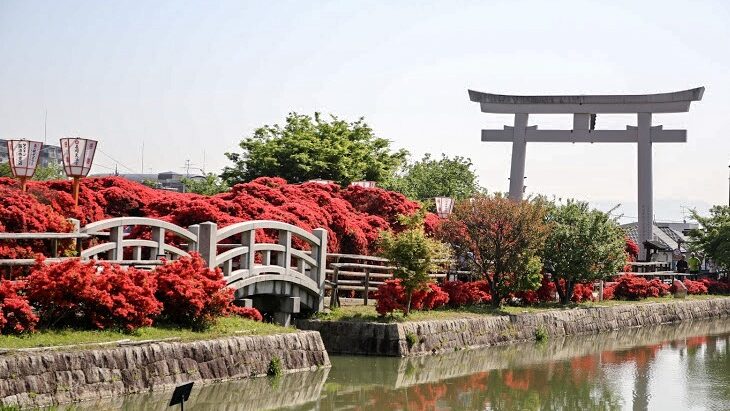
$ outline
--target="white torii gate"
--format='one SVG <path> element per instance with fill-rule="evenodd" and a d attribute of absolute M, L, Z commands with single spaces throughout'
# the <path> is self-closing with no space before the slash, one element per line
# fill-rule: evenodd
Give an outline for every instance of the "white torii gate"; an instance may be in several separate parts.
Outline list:
<path fill-rule="evenodd" d="M 704 86 L 694 89 L 670 93 L 641 95 L 584 95 L 562 96 L 522 96 L 490 94 L 469 90 L 470 101 L 481 103 L 481 111 L 487 113 L 506 113 L 515 114 L 514 127 L 506 126 L 501 130 L 482 130 L 482 142 L 512 142 L 512 151 L 509 195 L 512 200 L 518 201 L 522 199 L 524 183 L 526 147 L 526 142 L 589 142 L 638 143 L 638 233 L 640 256 L 644 254 L 644 243 L 652 238 L 653 212 L 652 163 L 652 143 L 677 143 L 686 142 L 686 130 L 664 130 L 662 126 L 652 126 L 652 113 L 688 112 L 692 101 L 700 101 L 704 92 Z M 573 114 L 573 130 L 538 130 L 537 126 L 527 126 L 529 113 L 538 114 Z M 595 115 L 606 113 L 624 113 L 637 114 L 637 127 L 627 126 L 625 130 L 594 130 Z"/>

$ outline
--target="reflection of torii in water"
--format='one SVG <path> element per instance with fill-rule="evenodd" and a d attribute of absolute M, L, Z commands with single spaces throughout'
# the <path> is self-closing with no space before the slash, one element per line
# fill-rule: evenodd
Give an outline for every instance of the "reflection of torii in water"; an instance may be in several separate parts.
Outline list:
<path fill-rule="evenodd" d="M 613 142 L 638 144 L 638 238 L 642 256 L 645 241 L 652 239 L 653 210 L 652 166 L 652 143 L 677 142 L 686 142 L 686 130 L 665 130 L 660 126 L 652 127 L 652 113 L 666 113 L 689 112 L 690 102 L 701 100 L 705 87 L 672 93 L 641 95 L 584 95 L 562 96 L 522 96 L 490 94 L 469 90 L 470 101 L 481 103 L 481 111 L 487 113 L 515 113 L 514 127 L 506 126 L 501 130 L 482 130 L 482 141 L 513 142 L 510 178 L 510 199 L 522 200 L 525 168 L 526 142 Z M 537 126 L 527 126 L 529 113 L 538 114 L 573 114 L 573 130 L 538 130 Z M 636 113 L 638 118 L 637 127 L 627 126 L 625 130 L 595 130 L 595 116 L 600 113 Z"/>

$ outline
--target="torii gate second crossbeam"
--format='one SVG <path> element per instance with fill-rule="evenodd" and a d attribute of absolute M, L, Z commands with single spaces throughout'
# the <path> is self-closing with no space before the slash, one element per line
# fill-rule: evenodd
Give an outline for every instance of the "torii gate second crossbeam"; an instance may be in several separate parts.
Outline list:
<path fill-rule="evenodd" d="M 517 202 L 522 199 L 524 183 L 526 147 L 526 142 L 591 142 L 636 143 L 638 147 L 638 234 L 640 255 L 644 255 L 645 242 L 652 239 L 653 210 L 652 163 L 652 143 L 686 142 L 686 130 L 664 130 L 662 126 L 652 126 L 652 113 L 688 112 L 691 101 L 701 101 L 704 91 L 704 87 L 671 93 L 638 95 L 584 95 L 562 96 L 523 96 L 491 94 L 469 90 L 470 101 L 481 103 L 481 111 L 487 113 L 508 113 L 515 114 L 514 127 L 506 126 L 501 130 L 482 130 L 482 141 L 493 142 L 513 142 L 512 152 L 509 197 Z M 573 114 L 573 130 L 538 130 L 537 126 L 527 126 L 529 113 L 536 114 Z M 625 130 L 594 130 L 595 115 L 607 113 L 637 114 L 637 127 L 627 126 Z"/>

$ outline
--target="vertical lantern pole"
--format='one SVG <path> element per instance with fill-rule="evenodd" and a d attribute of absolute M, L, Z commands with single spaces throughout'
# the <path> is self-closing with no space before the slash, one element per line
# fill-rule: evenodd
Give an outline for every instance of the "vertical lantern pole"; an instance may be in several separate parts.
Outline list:
<path fill-rule="evenodd" d="M 80 179 L 87 176 L 91 168 L 97 145 L 97 141 L 88 139 L 78 138 L 60 138 L 65 174 L 69 177 L 73 178 L 72 189 L 75 205 L 78 205 L 80 183 Z"/>
<path fill-rule="evenodd" d="M 19 179 L 21 190 L 27 192 L 27 180 L 33 176 L 35 172 L 43 143 L 21 139 L 22 140 L 8 140 L 7 145 L 10 165 L 13 176 Z"/>
<path fill-rule="evenodd" d="M 75 176 L 74 178 L 73 176 L 73 184 L 72 182 L 73 191 L 74 205 L 78 205 L 79 194 L 80 178 Z"/>

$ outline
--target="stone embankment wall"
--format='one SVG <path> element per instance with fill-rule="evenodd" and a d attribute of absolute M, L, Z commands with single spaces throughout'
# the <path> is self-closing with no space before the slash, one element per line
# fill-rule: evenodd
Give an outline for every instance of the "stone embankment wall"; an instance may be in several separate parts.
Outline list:
<path fill-rule="evenodd" d="M 664 303 L 627 304 L 614 306 L 570 309 L 511 315 L 398 323 L 346 322 L 332 322 L 313 320 L 301 320 L 296 325 L 301 329 L 319 331 L 329 354 L 348 354 L 402 356 L 411 356 L 522 341 L 534 340 L 538 329 L 550 337 L 594 333 L 697 319 L 716 318 L 730 316 L 730 298 L 715 298 L 717 299 L 676 301 Z"/>
<path fill-rule="evenodd" d="M 179 384 L 192 381 L 203 384 L 234 379 L 265 375 L 272 359 L 278 356 L 283 372 L 301 371 L 330 366 L 329 358 L 319 334 L 314 331 L 264 336 L 240 336 L 193 342 L 158 342 L 139 345 L 94 349 L 58 351 L 9 351 L 0 357 L 0 404 L 27 407 L 42 407 L 57 403 L 65 403 L 117 396 L 125 394 L 170 389 Z"/>

